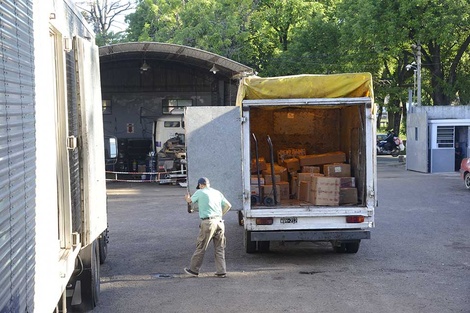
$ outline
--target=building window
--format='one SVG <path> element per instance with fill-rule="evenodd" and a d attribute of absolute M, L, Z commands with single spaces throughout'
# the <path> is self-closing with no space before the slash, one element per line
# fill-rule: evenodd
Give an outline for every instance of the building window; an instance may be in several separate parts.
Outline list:
<path fill-rule="evenodd" d="M 415 141 L 418 141 L 418 137 L 419 139 L 418 134 L 418 127 L 415 127 Z"/>
<path fill-rule="evenodd" d="M 437 126 L 437 144 L 438 148 L 453 148 L 454 146 L 454 134 L 455 128 L 452 126 Z"/>
<path fill-rule="evenodd" d="M 164 127 L 169 128 L 177 128 L 181 127 L 181 125 L 180 121 L 164 121 Z"/>
<path fill-rule="evenodd" d="M 165 114 L 172 114 L 176 113 L 172 111 L 176 110 L 181 110 L 188 106 L 192 106 L 192 99 L 163 99 L 162 102 L 162 113 Z"/>

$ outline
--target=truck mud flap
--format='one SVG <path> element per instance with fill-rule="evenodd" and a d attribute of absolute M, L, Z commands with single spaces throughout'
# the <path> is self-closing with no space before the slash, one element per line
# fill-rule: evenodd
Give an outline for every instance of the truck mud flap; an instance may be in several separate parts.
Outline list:
<path fill-rule="evenodd" d="M 255 231 L 251 232 L 251 240 L 254 241 L 332 241 L 339 240 L 343 241 L 348 240 L 353 240 L 370 239 L 370 230 L 346 230 L 342 231 L 304 230 L 302 231 L 285 231 L 257 232 Z"/>
<path fill-rule="evenodd" d="M 66 295 L 67 312 L 88 312 L 94 309 L 98 302 L 100 290 L 100 272 L 99 274 L 100 265 L 99 244 L 97 239 L 94 242 L 81 250 L 77 262 L 76 269 L 78 272 L 76 276 L 72 276 L 67 286 Z"/>

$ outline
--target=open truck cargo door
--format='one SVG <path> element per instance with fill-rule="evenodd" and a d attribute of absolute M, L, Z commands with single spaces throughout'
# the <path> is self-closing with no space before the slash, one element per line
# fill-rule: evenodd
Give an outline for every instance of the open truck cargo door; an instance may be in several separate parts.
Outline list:
<path fill-rule="evenodd" d="M 197 184 L 198 178 L 203 177 L 207 177 L 212 187 L 222 192 L 232 205 L 232 210 L 241 210 L 243 206 L 242 161 L 241 133 L 241 118 L 240 107 L 226 106 L 222 107 L 187 107 L 185 110 L 186 144 L 188 173 L 188 190 L 191 194 L 195 192 Z"/>
<path fill-rule="evenodd" d="M 81 159 L 83 163 L 82 172 L 84 221 L 84 232 L 83 237 L 84 245 L 90 245 L 107 228 L 106 195 L 106 186 L 104 156 L 105 154 L 103 140 L 104 136 L 103 129 L 101 96 L 98 47 L 93 43 L 85 39 L 78 37 L 74 37 L 74 47 L 78 68 L 79 88 L 80 96 L 78 100 L 80 109 L 81 119 L 81 132 L 79 140 L 81 155 Z"/>

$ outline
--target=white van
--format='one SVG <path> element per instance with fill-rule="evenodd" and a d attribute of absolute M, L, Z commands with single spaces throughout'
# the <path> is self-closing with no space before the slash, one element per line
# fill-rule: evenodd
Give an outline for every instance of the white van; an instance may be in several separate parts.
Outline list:
<path fill-rule="evenodd" d="M 153 128 L 153 132 L 154 148 L 156 153 L 162 148 L 165 142 L 171 138 L 175 137 L 179 134 L 184 134 L 184 123 L 182 115 L 170 115 L 166 116 L 163 116 L 157 119 L 154 123 Z"/>

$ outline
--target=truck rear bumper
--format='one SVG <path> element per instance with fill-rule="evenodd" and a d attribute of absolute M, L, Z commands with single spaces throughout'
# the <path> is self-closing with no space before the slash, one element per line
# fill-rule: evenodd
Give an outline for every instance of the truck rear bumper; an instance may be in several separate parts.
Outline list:
<path fill-rule="evenodd" d="M 370 239 L 370 230 L 303 230 L 293 231 L 263 231 L 259 232 L 255 231 L 251 231 L 251 240 L 254 241 L 335 241 L 339 240 L 343 241 L 348 240 L 353 240 Z"/>

